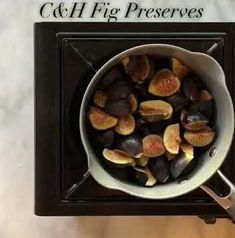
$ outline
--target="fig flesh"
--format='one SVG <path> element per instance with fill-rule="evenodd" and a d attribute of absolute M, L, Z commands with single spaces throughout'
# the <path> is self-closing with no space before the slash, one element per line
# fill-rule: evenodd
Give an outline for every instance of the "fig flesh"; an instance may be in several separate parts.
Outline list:
<path fill-rule="evenodd" d="M 148 100 L 150 101 L 145 101 L 140 104 L 139 108 L 139 112 L 140 114 L 146 121 L 151 122 L 155 122 L 163 120 L 167 120 L 167 119 L 171 118 L 173 110 L 172 106 L 168 103 L 164 101 L 160 100 Z"/>
<path fill-rule="evenodd" d="M 119 118 L 118 122 L 114 128 L 115 132 L 121 135 L 128 135 L 134 132 L 135 128 L 135 121 L 134 117 L 130 114 L 126 115 L 128 116 L 123 116 L 119 117 Z"/>
<path fill-rule="evenodd" d="M 147 166 L 148 162 L 149 162 L 149 158 L 142 155 L 140 158 L 137 158 L 135 159 L 136 165 L 143 167 Z"/>
<path fill-rule="evenodd" d="M 98 130 L 105 130 L 113 127 L 118 123 L 118 119 L 117 118 L 110 115 L 105 112 L 97 107 L 93 107 L 92 105 L 88 114 L 89 119 L 91 123 L 92 127 Z"/>
<path fill-rule="evenodd" d="M 181 140 L 180 135 L 180 128 L 178 123 L 174 124 L 168 125 L 164 132 L 163 139 L 164 145 L 167 151 L 171 153 L 172 154 L 178 154 Z"/>
<path fill-rule="evenodd" d="M 175 58 L 171 58 L 170 61 L 171 66 L 172 70 L 177 77 L 181 80 L 188 75 L 189 71 L 189 69 L 181 62 L 177 59 Z"/>
<path fill-rule="evenodd" d="M 159 96 L 164 97 L 169 96 L 175 93 L 179 90 L 181 84 L 179 79 L 171 70 L 167 69 L 163 69 L 159 71 L 158 71 L 151 80 L 148 91 L 152 94 L 156 96 Z"/>
<path fill-rule="evenodd" d="M 133 113 L 137 110 L 138 106 L 138 103 L 136 98 L 134 94 L 130 94 L 128 98 L 130 106 L 130 110 L 132 114 Z"/>
<path fill-rule="evenodd" d="M 105 102 L 106 104 L 107 97 L 102 91 L 98 90 L 96 90 L 93 98 L 93 101 L 95 105 L 101 108 L 104 108 L 105 106 Z"/>
<path fill-rule="evenodd" d="M 145 136 L 142 141 L 143 141 L 143 155 L 150 158 L 157 157 L 158 157 L 164 154 L 165 152 L 165 150 L 162 139 L 160 136 L 154 134 L 150 134 L 150 135 Z"/>

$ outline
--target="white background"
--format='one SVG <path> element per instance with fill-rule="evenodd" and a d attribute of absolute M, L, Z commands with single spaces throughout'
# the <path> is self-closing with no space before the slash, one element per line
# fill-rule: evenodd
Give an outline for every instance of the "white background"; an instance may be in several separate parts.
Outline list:
<path fill-rule="evenodd" d="M 33 186 L 34 176 L 34 102 L 33 97 L 34 75 L 33 42 L 33 22 L 42 20 L 39 15 L 40 2 L 35 0 L 0 0 L 0 107 L 0 238 L 39 238 L 64 237 L 68 238 L 77 237 L 87 238 L 92 237 L 100 238 L 109 237 L 135 238 L 142 237 L 159 237 L 163 238 L 174 237 L 197 237 L 203 238 L 207 237 L 226 238 L 235 237 L 235 226 L 225 220 L 218 220 L 215 226 L 206 225 L 195 217 L 101 217 L 88 217 L 46 218 L 33 216 L 33 202 L 34 190 Z M 205 7 L 204 17 L 197 21 L 235 21 L 235 1 L 215 0 L 188 1 L 147 0 L 135 2 L 143 2 L 146 7 Z M 122 6 L 126 1 L 113 1 L 112 2 Z M 96 21 L 102 21 L 102 18 L 97 18 Z M 181 19 L 173 19 L 177 21 Z"/>

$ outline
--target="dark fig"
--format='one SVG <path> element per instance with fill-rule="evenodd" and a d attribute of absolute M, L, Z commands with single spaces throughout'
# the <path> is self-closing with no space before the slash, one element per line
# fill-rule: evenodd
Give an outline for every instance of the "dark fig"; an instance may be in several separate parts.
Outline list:
<path fill-rule="evenodd" d="M 113 100 L 125 99 L 131 93 L 133 88 L 131 82 L 122 80 L 119 80 L 114 83 L 107 88 L 106 93 L 109 98 Z"/>
<path fill-rule="evenodd" d="M 137 83 L 140 84 L 144 82 L 149 76 L 150 72 L 150 62 L 147 56 L 145 55 L 130 55 L 123 59 L 121 63 L 122 63 L 123 66 L 126 73 L 131 76 L 132 80 Z"/>
<path fill-rule="evenodd" d="M 183 153 L 181 153 L 173 160 L 172 161 L 170 165 L 170 171 L 173 178 L 177 178 L 186 168 L 189 165 L 190 161 L 194 158 L 186 157 L 187 156 Z"/>
<path fill-rule="evenodd" d="M 122 69 L 123 68 L 121 68 L 117 66 L 113 67 L 105 74 L 105 75 L 101 80 L 98 85 L 98 88 L 103 89 L 101 90 L 105 89 L 111 85 L 115 82 L 118 81 L 124 77 L 124 73 Z"/>
<path fill-rule="evenodd" d="M 134 179 L 135 182 L 140 185 L 144 186 L 151 187 L 155 185 L 157 181 L 156 178 L 155 178 L 147 167 L 145 168 L 134 167 L 133 175 Z"/>
<path fill-rule="evenodd" d="M 169 161 L 167 161 L 167 159 L 163 157 L 158 157 L 160 158 L 154 158 L 150 159 L 149 164 L 149 168 L 153 175 L 157 180 L 158 181 L 162 183 L 166 183 L 170 175 L 170 170 Z"/>
<path fill-rule="evenodd" d="M 209 100 L 211 101 L 200 101 L 192 105 L 189 109 L 191 111 L 197 111 L 201 113 L 207 117 L 208 119 L 212 118 L 212 117 L 214 114 L 215 109 L 215 105 L 214 100 Z"/>
<path fill-rule="evenodd" d="M 189 71 L 189 69 L 181 62 L 177 59 L 175 58 L 171 58 L 170 61 L 171 66 L 172 70 L 176 76 L 180 79 L 182 79 L 188 75 Z"/>
<path fill-rule="evenodd" d="M 143 155 L 150 158 L 157 157 L 158 157 L 164 154 L 165 152 L 165 150 L 162 139 L 160 136 L 154 134 L 150 134 L 150 135 L 145 136 L 142 141 L 143 141 Z"/>
<path fill-rule="evenodd" d="M 148 162 L 149 162 L 149 158 L 142 155 L 140 158 L 137 158 L 135 159 L 136 165 L 143 167 L 147 166 Z"/>
<path fill-rule="evenodd" d="M 215 135 L 215 131 L 214 133 L 211 128 L 207 127 L 206 126 L 203 130 L 199 131 L 185 131 L 184 136 L 184 137 L 188 143 L 196 147 L 203 147 L 209 145 L 213 140 Z"/>
<path fill-rule="evenodd" d="M 112 130 L 107 130 L 97 135 L 98 140 L 101 144 L 103 147 L 107 148 L 111 148 L 113 145 L 115 136 L 115 132 Z"/>
<path fill-rule="evenodd" d="M 200 93 L 200 101 L 208 101 L 213 100 L 213 96 L 212 95 L 209 91 L 206 90 L 202 90 Z"/>
<path fill-rule="evenodd" d="M 180 135 L 180 128 L 178 123 L 174 124 L 168 125 L 164 132 L 163 139 L 164 145 L 167 151 L 171 153 L 172 154 L 178 154 L 181 140 Z"/>
<path fill-rule="evenodd" d="M 130 174 L 132 167 L 126 166 L 128 167 L 113 166 L 109 166 L 108 168 L 110 173 L 116 177 L 121 180 L 130 180 L 131 178 Z"/>
<path fill-rule="evenodd" d="M 171 124 L 170 120 L 163 120 L 165 121 L 155 122 L 151 122 L 147 123 L 147 125 L 152 134 L 163 134 L 165 130 L 166 127 L 170 124 Z"/>
<path fill-rule="evenodd" d="M 128 135 L 134 132 L 135 128 L 135 121 L 134 117 L 130 114 L 126 115 L 128 116 L 123 116 L 119 117 L 118 123 L 117 124 L 114 128 L 115 132 L 116 132 L 121 135 Z"/>
<path fill-rule="evenodd" d="M 141 156 L 143 152 L 143 145 L 141 137 L 137 135 L 130 135 L 128 136 L 127 136 L 119 138 L 116 145 L 117 149 L 119 149 L 126 152 L 127 153 L 131 156 L 136 158 L 137 157 L 141 157 Z"/>
<path fill-rule="evenodd" d="M 160 96 L 162 97 L 169 96 L 175 93 L 179 90 L 181 84 L 179 79 L 171 70 L 167 69 L 163 69 L 159 71 L 158 71 L 151 80 L 148 91 L 152 94 L 156 96 Z"/>
<path fill-rule="evenodd" d="M 166 150 L 165 153 L 166 158 L 170 161 L 174 159 L 175 159 L 176 155 L 177 154 L 172 154 Z"/>
<path fill-rule="evenodd" d="M 123 152 L 119 150 L 112 150 L 105 148 L 103 151 L 103 155 L 106 160 L 111 164 L 115 166 L 115 165 L 119 167 L 131 166 L 135 165 L 134 159 L 130 156 L 125 153 L 121 153 Z"/>
<path fill-rule="evenodd" d="M 133 113 L 137 110 L 138 106 L 138 103 L 136 98 L 134 94 L 130 94 L 128 98 L 130 106 L 130 110 L 132 114 Z"/>
<path fill-rule="evenodd" d="M 92 106 L 88 114 L 89 119 L 93 127 L 94 128 L 98 130 L 105 130 L 113 127 L 118 123 L 118 119 L 117 118 L 110 115 L 98 108 Z"/>
<path fill-rule="evenodd" d="M 120 117 L 124 116 L 128 116 L 130 112 L 130 105 L 128 100 L 126 99 L 122 99 L 118 100 L 107 100 L 107 101 L 105 105 L 105 111 L 110 114 L 114 116 Z"/>
<path fill-rule="evenodd" d="M 188 130 L 194 131 L 198 131 L 201 130 L 206 127 L 206 126 L 209 122 L 209 120 L 201 113 L 197 111 L 193 111 L 185 112 L 187 111 L 182 111 L 181 116 L 181 122 L 184 128 Z"/>
<path fill-rule="evenodd" d="M 180 94 L 175 94 L 167 98 L 167 102 L 171 104 L 173 108 L 174 113 L 175 112 L 178 112 L 182 110 L 187 104 L 187 102 L 185 98 L 186 97 L 184 97 Z"/>
<path fill-rule="evenodd" d="M 139 108 L 139 112 L 142 117 L 147 121 L 150 122 L 154 122 L 162 120 L 166 120 L 170 118 L 172 114 L 173 110 L 172 106 L 168 103 L 161 100 L 148 100 L 150 101 L 145 101 L 140 104 Z"/>
<path fill-rule="evenodd" d="M 182 84 L 183 91 L 185 96 L 189 101 L 194 102 L 198 101 L 200 96 L 200 91 L 197 83 L 191 78 L 186 78 L 188 79 L 183 80 L 183 86 Z"/>
<path fill-rule="evenodd" d="M 96 90 L 93 98 L 93 101 L 96 106 L 103 108 L 105 107 L 105 102 L 106 104 L 107 97 L 102 91 L 98 90 Z"/>

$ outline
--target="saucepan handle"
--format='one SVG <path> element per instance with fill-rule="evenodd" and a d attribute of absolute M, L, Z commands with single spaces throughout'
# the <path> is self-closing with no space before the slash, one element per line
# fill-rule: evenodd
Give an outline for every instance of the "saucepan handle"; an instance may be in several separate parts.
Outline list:
<path fill-rule="evenodd" d="M 230 191 L 228 195 L 224 197 L 222 197 L 215 193 L 214 191 L 204 184 L 200 186 L 202 190 L 203 190 L 211 196 L 216 202 L 222 206 L 231 217 L 235 220 L 235 187 L 233 183 L 231 183 L 227 177 L 219 170 L 217 172 L 218 174 L 221 178 L 228 186 L 230 189 Z"/>

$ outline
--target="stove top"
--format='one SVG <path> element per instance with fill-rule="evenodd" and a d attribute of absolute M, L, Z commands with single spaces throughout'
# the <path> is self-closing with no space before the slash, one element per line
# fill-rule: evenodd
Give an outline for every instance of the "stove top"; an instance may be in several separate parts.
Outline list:
<path fill-rule="evenodd" d="M 173 44 L 194 51 L 208 53 L 218 61 L 224 69 L 229 90 L 234 99 L 234 91 L 233 82 L 235 62 L 233 58 L 235 52 L 234 48 L 235 40 L 235 25 L 231 23 L 122 23 L 110 24 L 100 23 L 54 23 L 35 23 L 35 79 L 36 108 L 35 112 L 36 128 L 36 152 L 35 213 L 39 215 L 192 215 L 222 217 L 227 217 L 225 211 L 202 190 L 198 189 L 186 195 L 174 199 L 164 200 L 147 200 L 131 196 L 119 191 L 107 189 L 97 184 L 87 172 L 87 159 L 81 141 L 79 133 L 79 109 L 84 90 L 94 74 L 106 61 L 116 54 L 128 48 L 142 44 L 155 43 Z M 235 183 L 235 163 L 233 159 L 233 145 L 222 167 L 225 174 Z M 214 177 L 208 182 L 212 188 L 222 194 L 226 193 L 226 187 L 218 178 Z"/>

